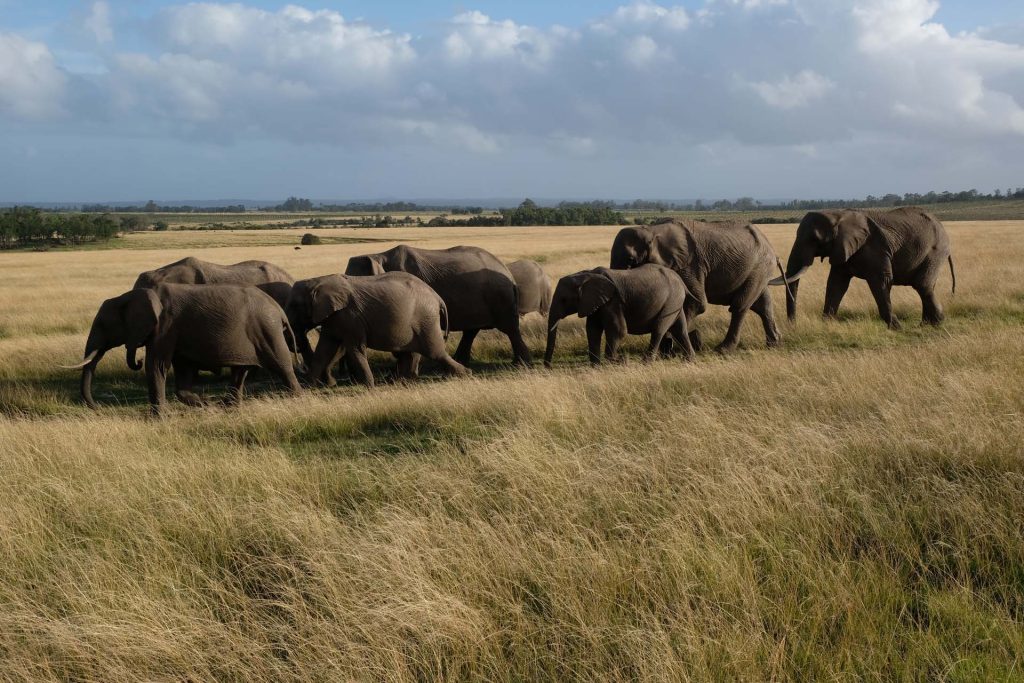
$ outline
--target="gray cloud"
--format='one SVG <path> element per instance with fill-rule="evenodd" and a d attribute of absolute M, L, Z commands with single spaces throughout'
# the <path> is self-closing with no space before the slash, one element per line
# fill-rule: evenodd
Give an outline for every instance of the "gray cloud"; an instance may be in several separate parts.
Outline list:
<path fill-rule="evenodd" d="M 870 159 L 888 159 L 906 175 L 910 158 L 932 164 L 953 150 L 964 160 L 990 155 L 1002 167 L 1007 147 L 1024 144 L 1024 53 L 1019 32 L 1006 28 L 952 36 L 932 19 L 938 6 L 930 0 L 711 0 L 696 12 L 642 0 L 573 27 L 535 27 L 467 10 L 427 35 L 415 37 L 349 20 L 336 12 L 291 6 L 273 12 L 237 4 L 193 3 L 165 8 L 149 20 L 154 49 L 139 53 L 116 49 L 124 34 L 139 27 L 111 25 L 104 1 L 91 4 L 90 29 L 104 47 L 105 72 L 87 77 L 62 71 L 47 46 L 12 34 L 0 34 L 0 116 L 42 124 L 57 117 L 84 131 L 130 131 L 132 135 L 219 145 L 265 140 L 297 145 L 325 143 L 355 154 L 400 150 L 479 160 L 485 165 L 531 158 L 586 171 L 601 188 L 613 181 L 617 161 L 640 168 L 644 160 L 674 155 L 705 166 L 709 178 L 737 166 L 771 158 L 800 169 L 818 167 L 831 178 L 831 157 L 839 153 Z M 691 172 L 669 168 L 678 183 L 692 181 Z M 773 188 L 776 183 L 761 180 L 756 187 Z"/>

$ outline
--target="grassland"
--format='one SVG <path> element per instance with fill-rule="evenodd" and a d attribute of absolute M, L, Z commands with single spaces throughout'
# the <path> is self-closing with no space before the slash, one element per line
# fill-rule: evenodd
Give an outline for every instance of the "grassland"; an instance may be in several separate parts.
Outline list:
<path fill-rule="evenodd" d="M 294 251 L 295 231 L 149 233 L 129 236 L 122 250 L 0 254 L 0 591 L 0 675 L 9 680 L 886 680 L 1019 680 L 1024 647 L 1024 222 L 949 223 L 958 270 L 958 293 L 941 284 L 949 319 L 943 329 L 919 328 L 916 296 L 899 290 L 893 298 L 905 330 L 891 333 L 878 322 L 866 286 L 854 283 L 838 322 L 819 319 L 827 265 L 813 268 L 801 289 L 800 320 L 784 327 L 785 348 L 767 351 L 756 320 L 747 320 L 740 351 L 729 357 L 702 354 L 695 363 L 635 361 L 612 367 L 586 368 L 579 321 L 567 321 L 554 371 L 509 369 L 507 343 L 491 332 L 480 335 L 477 372 L 472 379 L 311 392 L 300 398 L 279 397 L 266 384 L 239 410 L 188 410 L 176 403 L 164 421 L 146 419 L 140 381 L 113 352 L 100 366 L 95 394 L 107 406 L 94 414 L 76 403 L 76 375 L 55 366 L 80 358 L 88 325 L 100 301 L 129 287 L 138 272 L 194 252 L 220 263 L 262 257 L 301 277 L 337 271 L 351 255 L 405 241 L 428 247 L 474 242 L 506 259 L 537 258 L 553 276 L 605 262 L 614 228 L 312 230 L 335 242 Z M 716 307 L 700 320 L 709 339 L 724 335 L 727 313 Z M 787 254 L 794 226 L 765 227 L 780 253 Z M 533 352 L 542 350 L 543 322 L 530 317 L 524 324 Z"/>

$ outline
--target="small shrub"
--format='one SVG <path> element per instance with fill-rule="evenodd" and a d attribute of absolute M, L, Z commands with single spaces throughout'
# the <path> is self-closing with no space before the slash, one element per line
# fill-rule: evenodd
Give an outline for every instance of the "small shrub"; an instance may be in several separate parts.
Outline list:
<path fill-rule="evenodd" d="M 305 233 L 301 239 L 301 244 L 306 246 L 311 245 L 318 245 L 323 243 L 320 237 L 312 233 Z"/>

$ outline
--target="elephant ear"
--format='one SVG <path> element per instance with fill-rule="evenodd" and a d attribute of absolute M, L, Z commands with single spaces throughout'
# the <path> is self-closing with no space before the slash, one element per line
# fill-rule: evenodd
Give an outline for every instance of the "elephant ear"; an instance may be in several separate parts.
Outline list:
<path fill-rule="evenodd" d="M 155 289 L 137 289 L 127 293 L 121 309 L 121 316 L 126 336 L 126 345 L 135 346 L 140 346 L 155 330 L 162 311 L 162 304 Z"/>
<path fill-rule="evenodd" d="M 871 221 L 866 215 L 859 212 L 849 212 L 840 218 L 837 225 L 837 232 L 829 262 L 834 265 L 841 265 L 846 263 L 857 251 L 863 247 L 871 233 Z"/>
<path fill-rule="evenodd" d="M 580 287 L 580 298 L 578 316 L 582 318 L 591 316 L 600 308 L 613 299 L 618 293 L 616 285 L 606 276 L 600 275 L 595 275 L 586 279 Z"/>
<path fill-rule="evenodd" d="M 319 285 L 312 289 L 310 297 L 313 325 L 319 325 L 336 312 L 347 307 L 350 301 L 350 292 L 348 288 L 332 285 Z"/>
<path fill-rule="evenodd" d="M 385 272 L 378 259 L 370 255 L 363 255 L 350 258 L 346 271 L 346 275 L 379 275 Z"/>

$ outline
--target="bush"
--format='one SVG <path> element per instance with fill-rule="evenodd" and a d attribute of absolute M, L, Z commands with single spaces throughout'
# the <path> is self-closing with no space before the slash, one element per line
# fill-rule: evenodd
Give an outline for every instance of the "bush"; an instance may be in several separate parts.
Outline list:
<path fill-rule="evenodd" d="M 161 220 L 154 223 L 154 230 L 159 231 L 165 231 L 169 229 L 169 224 L 165 221 Z"/>
<path fill-rule="evenodd" d="M 323 243 L 320 237 L 312 233 L 305 233 L 302 237 L 300 241 L 302 245 L 318 245 Z"/>

